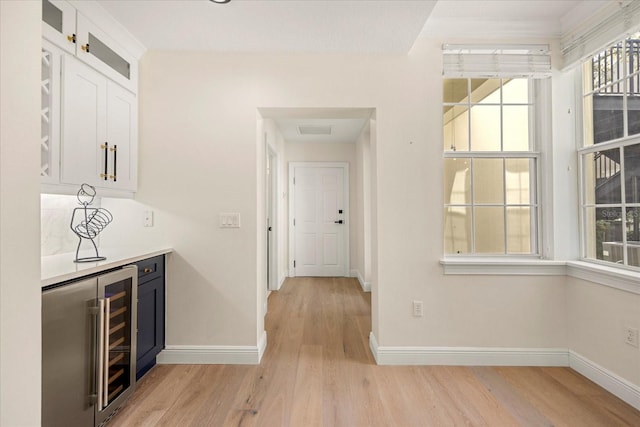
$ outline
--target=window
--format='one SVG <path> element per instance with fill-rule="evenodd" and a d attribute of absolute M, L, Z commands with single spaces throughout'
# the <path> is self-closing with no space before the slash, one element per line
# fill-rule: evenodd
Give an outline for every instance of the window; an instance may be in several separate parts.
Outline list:
<path fill-rule="evenodd" d="M 444 186 L 444 228 L 445 254 L 520 255 L 538 254 L 538 210 L 537 173 L 540 156 L 533 139 L 534 108 L 533 97 L 535 82 L 532 78 L 444 78 L 443 84 Z"/>
<path fill-rule="evenodd" d="M 611 45 L 587 60 L 582 66 L 583 108 L 583 119 L 582 146 L 579 150 L 581 169 L 581 207 L 583 243 L 583 258 L 603 261 L 633 268 L 640 268 L 640 32 Z"/>

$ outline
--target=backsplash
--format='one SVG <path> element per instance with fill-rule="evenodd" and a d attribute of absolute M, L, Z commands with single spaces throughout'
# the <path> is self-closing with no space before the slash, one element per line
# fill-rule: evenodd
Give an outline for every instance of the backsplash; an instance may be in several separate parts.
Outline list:
<path fill-rule="evenodd" d="M 45 256 L 71 252 L 75 252 L 78 242 L 78 238 L 70 228 L 71 217 L 74 209 L 80 206 L 76 196 L 57 195 L 41 194 L 41 256 Z M 100 199 L 95 199 L 91 207 L 100 207 Z M 95 241 L 99 247 L 99 236 Z"/>

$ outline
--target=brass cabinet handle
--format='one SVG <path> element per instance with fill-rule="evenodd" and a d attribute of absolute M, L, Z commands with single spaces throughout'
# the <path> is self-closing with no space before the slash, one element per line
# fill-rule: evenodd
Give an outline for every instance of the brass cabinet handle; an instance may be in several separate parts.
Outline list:
<path fill-rule="evenodd" d="M 148 268 L 144 268 L 143 272 L 145 273 L 149 273 L 153 271 L 152 269 L 147 267 Z"/>
<path fill-rule="evenodd" d="M 84 51 L 88 53 L 90 52 L 90 48 L 88 42 L 86 45 L 82 45 L 81 48 Z"/>
<path fill-rule="evenodd" d="M 112 149 L 111 150 L 113 153 L 113 172 L 112 179 L 115 183 L 117 180 L 117 145 L 114 145 Z"/>
<path fill-rule="evenodd" d="M 109 147 L 108 142 L 104 142 L 106 143 L 100 145 L 100 148 L 104 150 L 104 173 L 100 174 L 100 177 L 104 179 L 106 182 L 108 179 L 108 151 Z"/>
<path fill-rule="evenodd" d="M 68 34 L 67 39 L 69 42 L 76 43 L 76 35 L 75 33 L 71 35 L 69 35 Z"/>

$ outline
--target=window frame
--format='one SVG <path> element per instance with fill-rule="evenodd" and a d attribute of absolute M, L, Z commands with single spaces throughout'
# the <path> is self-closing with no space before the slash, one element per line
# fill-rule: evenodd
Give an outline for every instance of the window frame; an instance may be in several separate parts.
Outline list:
<path fill-rule="evenodd" d="M 596 55 L 600 52 L 605 52 L 614 46 L 620 44 L 626 49 L 625 42 L 631 35 L 623 35 L 579 63 L 575 77 L 576 97 L 576 151 L 578 167 L 579 223 L 580 249 L 579 258 L 582 262 L 599 265 L 611 268 L 636 272 L 640 272 L 640 266 L 628 265 L 628 245 L 626 229 L 622 229 L 623 264 L 611 261 L 588 257 L 588 250 L 589 244 L 586 213 L 586 209 L 611 208 L 621 210 L 621 223 L 626 225 L 627 209 L 640 208 L 640 203 L 628 203 L 626 199 L 624 153 L 625 147 L 640 144 L 640 133 L 629 135 L 628 104 L 627 100 L 628 92 L 627 82 L 633 76 L 639 75 L 640 71 L 628 72 L 626 53 L 622 54 L 622 66 L 623 74 L 621 78 L 606 83 L 597 88 L 592 87 L 586 91 L 585 82 L 586 65 Z M 585 98 L 596 94 L 603 88 L 614 86 L 618 82 L 623 86 L 622 99 L 623 136 L 621 137 L 598 143 L 593 141 L 591 145 L 585 145 L 585 111 L 584 106 Z M 611 203 L 599 204 L 595 202 L 587 204 L 587 192 L 589 188 L 586 175 L 585 158 L 590 154 L 604 151 L 615 149 L 620 151 L 620 197 L 620 203 Z M 594 130 L 591 128 L 591 138 L 594 138 Z"/>
<path fill-rule="evenodd" d="M 473 175 L 470 186 L 472 195 L 470 203 L 464 205 L 445 203 L 443 193 L 443 250 L 445 270 L 447 261 L 470 259 L 472 264 L 478 261 L 503 260 L 508 262 L 519 259 L 532 260 L 548 257 L 552 248 L 547 242 L 550 238 L 546 220 L 552 212 L 552 208 L 547 208 L 548 190 L 552 183 L 544 180 L 548 147 L 550 143 L 550 119 L 543 112 L 546 104 L 550 104 L 549 88 L 550 78 L 541 79 L 528 75 L 515 76 L 506 74 L 502 75 L 485 76 L 486 78 L 505 79 L 524 78 L 528 80 L 529 101 L 525 104 L 509 103 L 505 105 L 526 105 L 530 108 L 528 117 L 529 151 L 471 151 L 472 144 L 469 139 L 469 151 L 450 151 L 445 149 L 444 133 L 442 138 L 443 162 L 449 158 L 466 158 L 470 160 L 488 158 L 505 160 L 510 159 L 533 159 L 535 177 L 531 181 L 535 187 L 531 203 L 526 205 L 509 205 L 505 197 L 502 204 L 495 204 L 504 208 L 504 253 L 475 253 L 475 222 L 472 216 L 471 227 L 471 252 L 462 254 L 450 253 L 445 252 L 446 242 L 444 224 L 447 209 L 452 206 L 469 208 L 473 210 L 475 206 L 487 206 L 483 204 L 477 205 L 474 200 Z M 535 223 L 531 228 L 531 246 L 536 250 L 529 253 L 508 253 L 508 241 L 506 214 L 508 206 L 525 206 L 535 209 Z M 461 75 L 451 76 L 443 75 L 443 82 L 447 79 L 467 79 L 469 85 L 470 79 L 479 78 L 475 75 Z M 467 103 L 469 114 L 472 106 L 483 104 L 473 103 L 470 98 Z M 462 104 L 444 102 L 444 97 L 441 106 L 446 107 Z M 500 130 L 502 149 L 504 146 L 502 119 Z M 505 104 L 501 96 L 500 104 L 502 117 L 502 108 Z M 506 179 L 504 183 L 503 194 L 506 194 Z M 503 163 L 503 176 L 507 171 Z M 505 84 L 501 82 L 500 88 Z M 549 111 L 551 105 L 547 105 Z"/>

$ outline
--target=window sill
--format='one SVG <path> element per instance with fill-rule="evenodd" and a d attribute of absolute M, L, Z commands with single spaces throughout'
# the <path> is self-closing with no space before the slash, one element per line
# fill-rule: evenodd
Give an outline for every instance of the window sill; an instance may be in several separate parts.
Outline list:
<path fill-rule="evenodd" d="M 562 261 L 547 260 L 543 260 L 536 258 L 506 258 L 484 257 L 450 257 L 441 259 L 440 263 L 443 267 L 445 275 L 549 275 L 553 276 L 562 275 L 566 275 L 566 262 Z"/>
<path fill-rule="evenodd" d="M 609 287 L 640 295 L 640 272 L 636 272 L 585 261 L 565 261 L 543 260 L 531 258 L 512 258 L 504 259 L 488 257 L 452 257 L 440 259 L 440 263 L 443 267 L 445 275 L 533 275 L 552 276 L 565 275 Z"/>
<path fill-rule="evenodd" d="M 621 269 L 584 261 L 567 261 L 567 275 L 573 277 L 621 290 L 640 295 L 640 273 L 628 270 Z"/>

